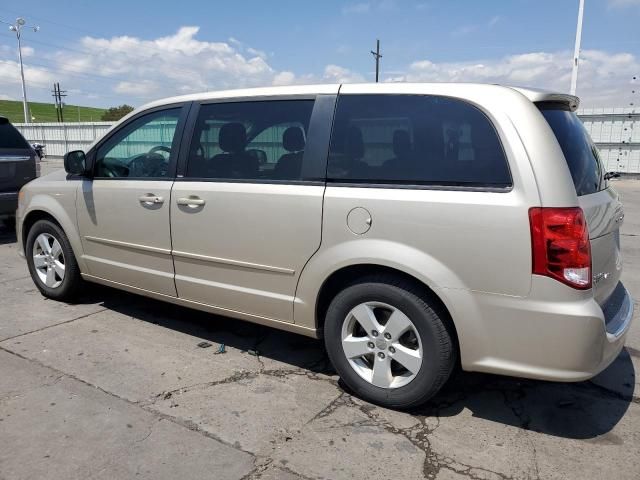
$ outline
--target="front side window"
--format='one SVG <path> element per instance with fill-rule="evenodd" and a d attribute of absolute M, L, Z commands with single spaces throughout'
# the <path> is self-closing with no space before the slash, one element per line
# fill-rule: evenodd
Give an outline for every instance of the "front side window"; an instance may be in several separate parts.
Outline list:
<path fill-rule="evenodd" d="M 208 104 L 201 106 L 190 147 L 186 174 L 186 178 L 221 179 L 272 180 L 300 180 L 304 152 L 309 124 L 314 100 L 276 100 L 266 101 Z"/>
<path fill-rule="evenodd" d="M 175 148 L 174 141 L 181 110 L 180 107 L 151 113 L 140 117 L 130 123 L 118 131 L 97 149 L 94 177 L 99 178 L 163 178 L 170 175 L 169 168 L 171 155 Z"/>
<path fill-rule="evenodd" d="M 340 182 L 506 187 L 512 185 L 507 161 L 496 131 L 486 116 L 477 108 L 462 101 L 444 97 L 409 95 L 344 95 L 339 98 L 332 134 L 327 175 L 329 181 Z"/>

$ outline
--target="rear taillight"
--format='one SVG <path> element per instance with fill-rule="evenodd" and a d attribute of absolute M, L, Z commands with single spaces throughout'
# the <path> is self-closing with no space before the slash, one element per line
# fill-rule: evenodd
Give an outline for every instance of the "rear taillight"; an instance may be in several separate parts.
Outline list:
<path fill-rule="evenodd" d="M 588 289 L 592 287 L 591 264 L 591 252 L 587 225 L 582 209 L 578 207 L 566 208 L 537 207 L 529 210 L 532 246 L 533 273 L 550 277 L 577 289 Z"/>

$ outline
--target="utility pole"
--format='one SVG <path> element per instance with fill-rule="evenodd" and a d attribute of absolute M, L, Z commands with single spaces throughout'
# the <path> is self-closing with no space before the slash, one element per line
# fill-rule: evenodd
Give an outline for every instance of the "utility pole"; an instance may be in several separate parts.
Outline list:
<path fill-rule="evenodd" d="M 580 51 L 582 30 L 583 20 L 584 4 L 584 0 L 579 0 L 579 6 L 577 27 L 576 34 L 574 53 L 572 72 L 571 83 L 571 87 L 570 91 L 571 95 L 575 95 L 576 93 L 578 71 Z"/>
<path fill-rule="evenodd" d="M 382 56 L 380 53 L 380 41 L 378 38 L 377 43 L 376 51 L 371 51 L 371 54 L 375 57 L 376 67 L 375 80 L 377 84 L 379 81 L 379 68 L 380 58 L 382 58 Z"/>
<path fill-rule="evenodd" d="M 13 24 L 0 20 L 0 23 L 4 23 L 9 25 L 9 30 L 16 34 L 18 46 L 18 53 L 20 68 L 23 101 L 24 123 L 30 123 L 31 119 L 29 114 L 29 110 L 27 100 L 25 80 L 24 75 L 24 71 L 21 48 L 21 41 L 22 29 L 26 26 L 26 22 L 24 18 L 18 17 L 14 24 Z M 35 32 L 39 31 L 39 26 L 31 26 L 30 28 Z"/>
<path fill-rule="evenodd" d="M 64 105 L 63 101 L 63 97 L 66 97 L 66 90 L 61 90 L 60 88 L 59 81 L 53 84 L 52 96 L 54 97 L 57 119 L 58 122 L 64 122 L 63 115 L 63 109 Z"/>

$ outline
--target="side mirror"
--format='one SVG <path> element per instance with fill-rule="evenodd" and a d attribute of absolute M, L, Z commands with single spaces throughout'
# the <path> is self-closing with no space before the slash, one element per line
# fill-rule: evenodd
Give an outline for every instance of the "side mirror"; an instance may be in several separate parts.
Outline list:
<path fill-rule="evenodd" d="M 64 155 L 64 167 L 67 173 L 74 175 L 79 175 L 83 176 L 87 174 L 87 162 L 85 154 L 82 150 L 77 150 L 69 152 Z"/>

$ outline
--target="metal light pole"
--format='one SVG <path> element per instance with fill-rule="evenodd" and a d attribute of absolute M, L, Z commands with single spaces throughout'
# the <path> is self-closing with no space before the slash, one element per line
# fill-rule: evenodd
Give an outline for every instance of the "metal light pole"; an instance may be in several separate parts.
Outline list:
<path fill-rule="evenodd" d="M 570 91 L 571 95 L 575 95 L 576 91 L 579 60 L 581 40 L 583 20 L 584 0 L 580 0 L 579 4 L 578 19 L 574 52 L 573 64 L 571 82 L 571 87 Z"/>
<path fill-rule="evenodd" d="M 26 22 L 23 17 L 16 18 L 15 24 L 10 24 L 9 30 L 15 32 L 18 44 L 18 55 L 19 59 L 22 88 L 24 119 L 25 123 L 30 123 L 30 118 L 27 100 L 25 80 L 24 75 L 24 71 L 21 48 L 21 40 L 22 28 L 26 26 Z M 32 28 L 35 33 L 39 30 L 39 26 L 33 26 Z"/>

